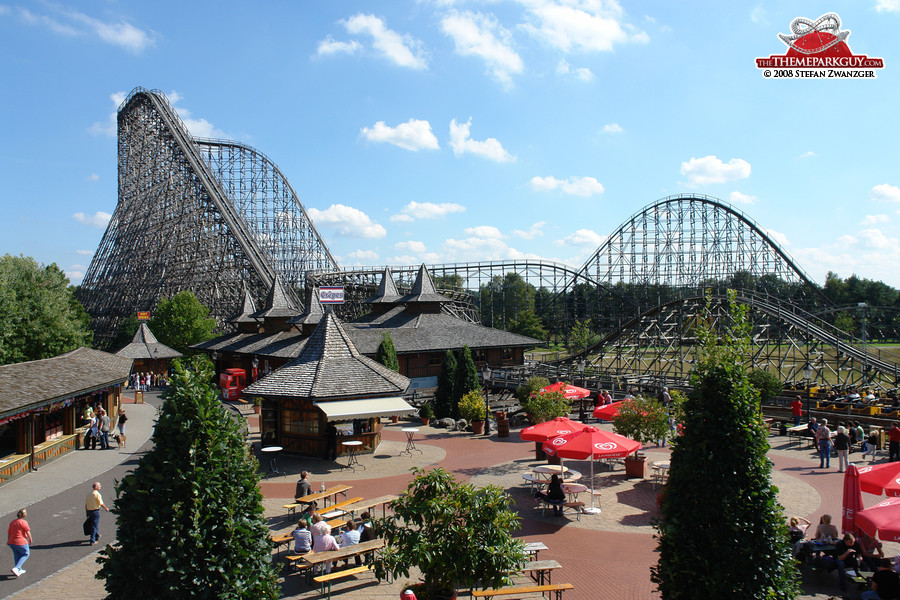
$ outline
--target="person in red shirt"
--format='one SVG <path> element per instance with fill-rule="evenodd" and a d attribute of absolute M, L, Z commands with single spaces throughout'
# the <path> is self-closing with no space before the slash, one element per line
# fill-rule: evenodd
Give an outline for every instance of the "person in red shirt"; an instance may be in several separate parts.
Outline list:
<path fill-rule="evenodd" d="M 794 422 L 794 426 L 799 426 L 801 421 L 802 413 L 802 405 L 801 398 L 802 397 L 798 396 L 792 401 L 791 406 L 792 414 Z"/>
<path fill-rule="evenodd" d="M 892 462 L 900 460 L 900 425 L 896 421 L 888 432 L 889 442 L 889 461 Z"/>
<path fill-rule="evenodd" d="M 8 528 L 8 544 L 13 552 L 15 564 L 11 571 L 17 578 L 26 572 L 22 567 L 30 554 L 29 546 L 33 543 L 30 528 L 25 518 L 27 514 L 24 508 L 17 512 L 17 518 L 12 521 Z"/>

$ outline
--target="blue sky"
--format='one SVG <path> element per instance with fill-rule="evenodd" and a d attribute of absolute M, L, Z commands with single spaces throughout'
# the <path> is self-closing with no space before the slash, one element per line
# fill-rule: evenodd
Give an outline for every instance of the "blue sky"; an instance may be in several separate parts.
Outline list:
<path fill-rule="evenodd" d="M 768 230 L 815 281 L 823 283 L 827 271 L 870 278 L 900 287 L 900 193 L 898 100 L 900 0 L 782 2 L 522 0 L 371 2 L 160 2 L 113 1 L 0 3 L 0 100 L 2 204 L 0 251 L 57 263 L 79 284 L 117 201 L 115 109 L 124 97 L 137 86 L 164 91 L 194 135 L 239 140 L 266 154 L 285 173 L 333 254 L 343 266 L 456 262 L 534 257 L 580 266 L 622 222 L 648 204 L 673 193 L 702 193 L 730 202 Z M 830 11 L 839 14 L 853 53 L 885 58 L 876 80 L 763 79 L 753 59 L 787 51 L 777 34 L 788 33 L 794 17 L 814 19 Z"/>

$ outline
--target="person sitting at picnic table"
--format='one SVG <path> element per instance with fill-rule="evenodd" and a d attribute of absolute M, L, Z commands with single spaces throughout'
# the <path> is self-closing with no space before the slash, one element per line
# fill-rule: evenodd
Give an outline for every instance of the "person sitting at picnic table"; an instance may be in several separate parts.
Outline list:
<path fill-rule="evenodd" d="M 359 522 L 357 528 L 360 534 L 360 543 L 375 539 L 374 531 L 370 513 L 367 511 L 361 513 Z"/>
<path fill-rule="evenodd" d="M 799 558 L 808 544 L 806 540 L 806 533 L 808 528 L 811 523 L 805 518 L 797 516 L 791 516 L 789 520 L 789 534 L 792 547 L 792 552 L 793 556 Z"/>
<path fill-rule="evenodd" d="M 340 535 L 339 546 L 343 548 L 360 543 L 360 534 L 353 519 L 348 519 L 344 526 L 343 530 Z M 360 556 L 356 556 L 355 561 L 357 566 L 361 565 L 362 561 Z M 349 558 L 344 560 L 344 564 L 347 565 L 349 561 Z"/>
<path fill-rule="evenodd" d="M 873 575 L 871 581 L 871 590 L 866 591 L 861 594 L 861 600 L 895 600 L 900 597 L 900 576 L 894 571 L 891 559 L 884 558 L 879 561 L 878 569 Z"/>
<path fill-rule="evenodd" d="M 848 570 L 853 570 L 859 577 L 858 557 L 862 554 L 861 549 L 853 533 L 847 532 L 837 544 L 833 556 L 837 565 L 839 586 L 841 590 L 846 590 L 846 579 Z"/>
<path fill-rule="evenodd" d="M 312 549 L 317 553 L 328 551 L 332 551 L 340 549 L 336 540 L 331 534 L 331 529 L 318 513 L 313 516 L 313 524 L 310 529 L 313 535 L 313 544 Z M 326 574 L 331 572 L 332 568 L 332 561 L 327 561 L 322 566 Z"/>
<path fill-rule="evenodd" d="M 811 417 L 807 425 L 807 436 L 815 438 L 815 433 L 818 427 L 818 425 L 816 417 Z"/>
<path fill-rule="evenodd" d="M 311 493 L 311 485 L 308 479 L 309 473 L 304 470 L 300 472 L 301 478 L 297 481 L 295 491 L 295 499 L 303 498 Z"/>
<path fill-rule="evenodd" d="M 566 497 L 564 490 L 562 488 L 562 483 L 560 478 L 557 474 L 553 474 L 548 485 L 547 492 L 536 491 L 535 498 L 544 500 L 553 506 L 554 516 L 562 516 L 563 512 L 563 504 L 565 503 Z"/>
<path fill-rule="evenodd" d="M 879 568 L 881 561 L 884 557 L 882 543 L 866 532 L 862 531 L 858 541 L 861 549 L 861 556 L 863 561 L 868 568 L 868 570 L 875 571 Z"/>
<path fill-rule="evenodd" d="M 306 554 L 312 550 L 312 544 L 313 540 L 312 535 L 308 529 L 308 521 L 304 518 L 300 518 L 297 527 L 292 533 L 292 537 L 294 541 L 294 552 L 299 555 Z"/>
<path fill-rule="evenodd" d="M 814 540 L 824 543 L 829 544 L 838 539 L 839 533 L 836 526 L 832 524 L 832 516 L 829 514 L 823 514 L 816 529 Z"/>

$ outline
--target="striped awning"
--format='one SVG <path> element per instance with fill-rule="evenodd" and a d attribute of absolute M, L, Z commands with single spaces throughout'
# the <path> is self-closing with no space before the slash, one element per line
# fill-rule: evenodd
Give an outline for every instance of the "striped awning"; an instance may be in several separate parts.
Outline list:
<path fill-rule="evenodd" d="M 416 412 L 415 408 L 410 405 L 401 397 L 381 397 L 377 398 L 314 402 L 314 404 L 324 412 L 329 422 L 359 418 L 364 418 L 386 416 L 400 416 Z"/>

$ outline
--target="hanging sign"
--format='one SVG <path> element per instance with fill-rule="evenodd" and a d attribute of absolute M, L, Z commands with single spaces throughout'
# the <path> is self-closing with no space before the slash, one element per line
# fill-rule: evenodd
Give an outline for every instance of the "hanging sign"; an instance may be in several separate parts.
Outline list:
<path fill-rule="evenodd" d="M 319 296 L 319 302 L 322 304 L 340 304 L 344 303 L 344 287 L 320 287 L 318 292 Z"/>

